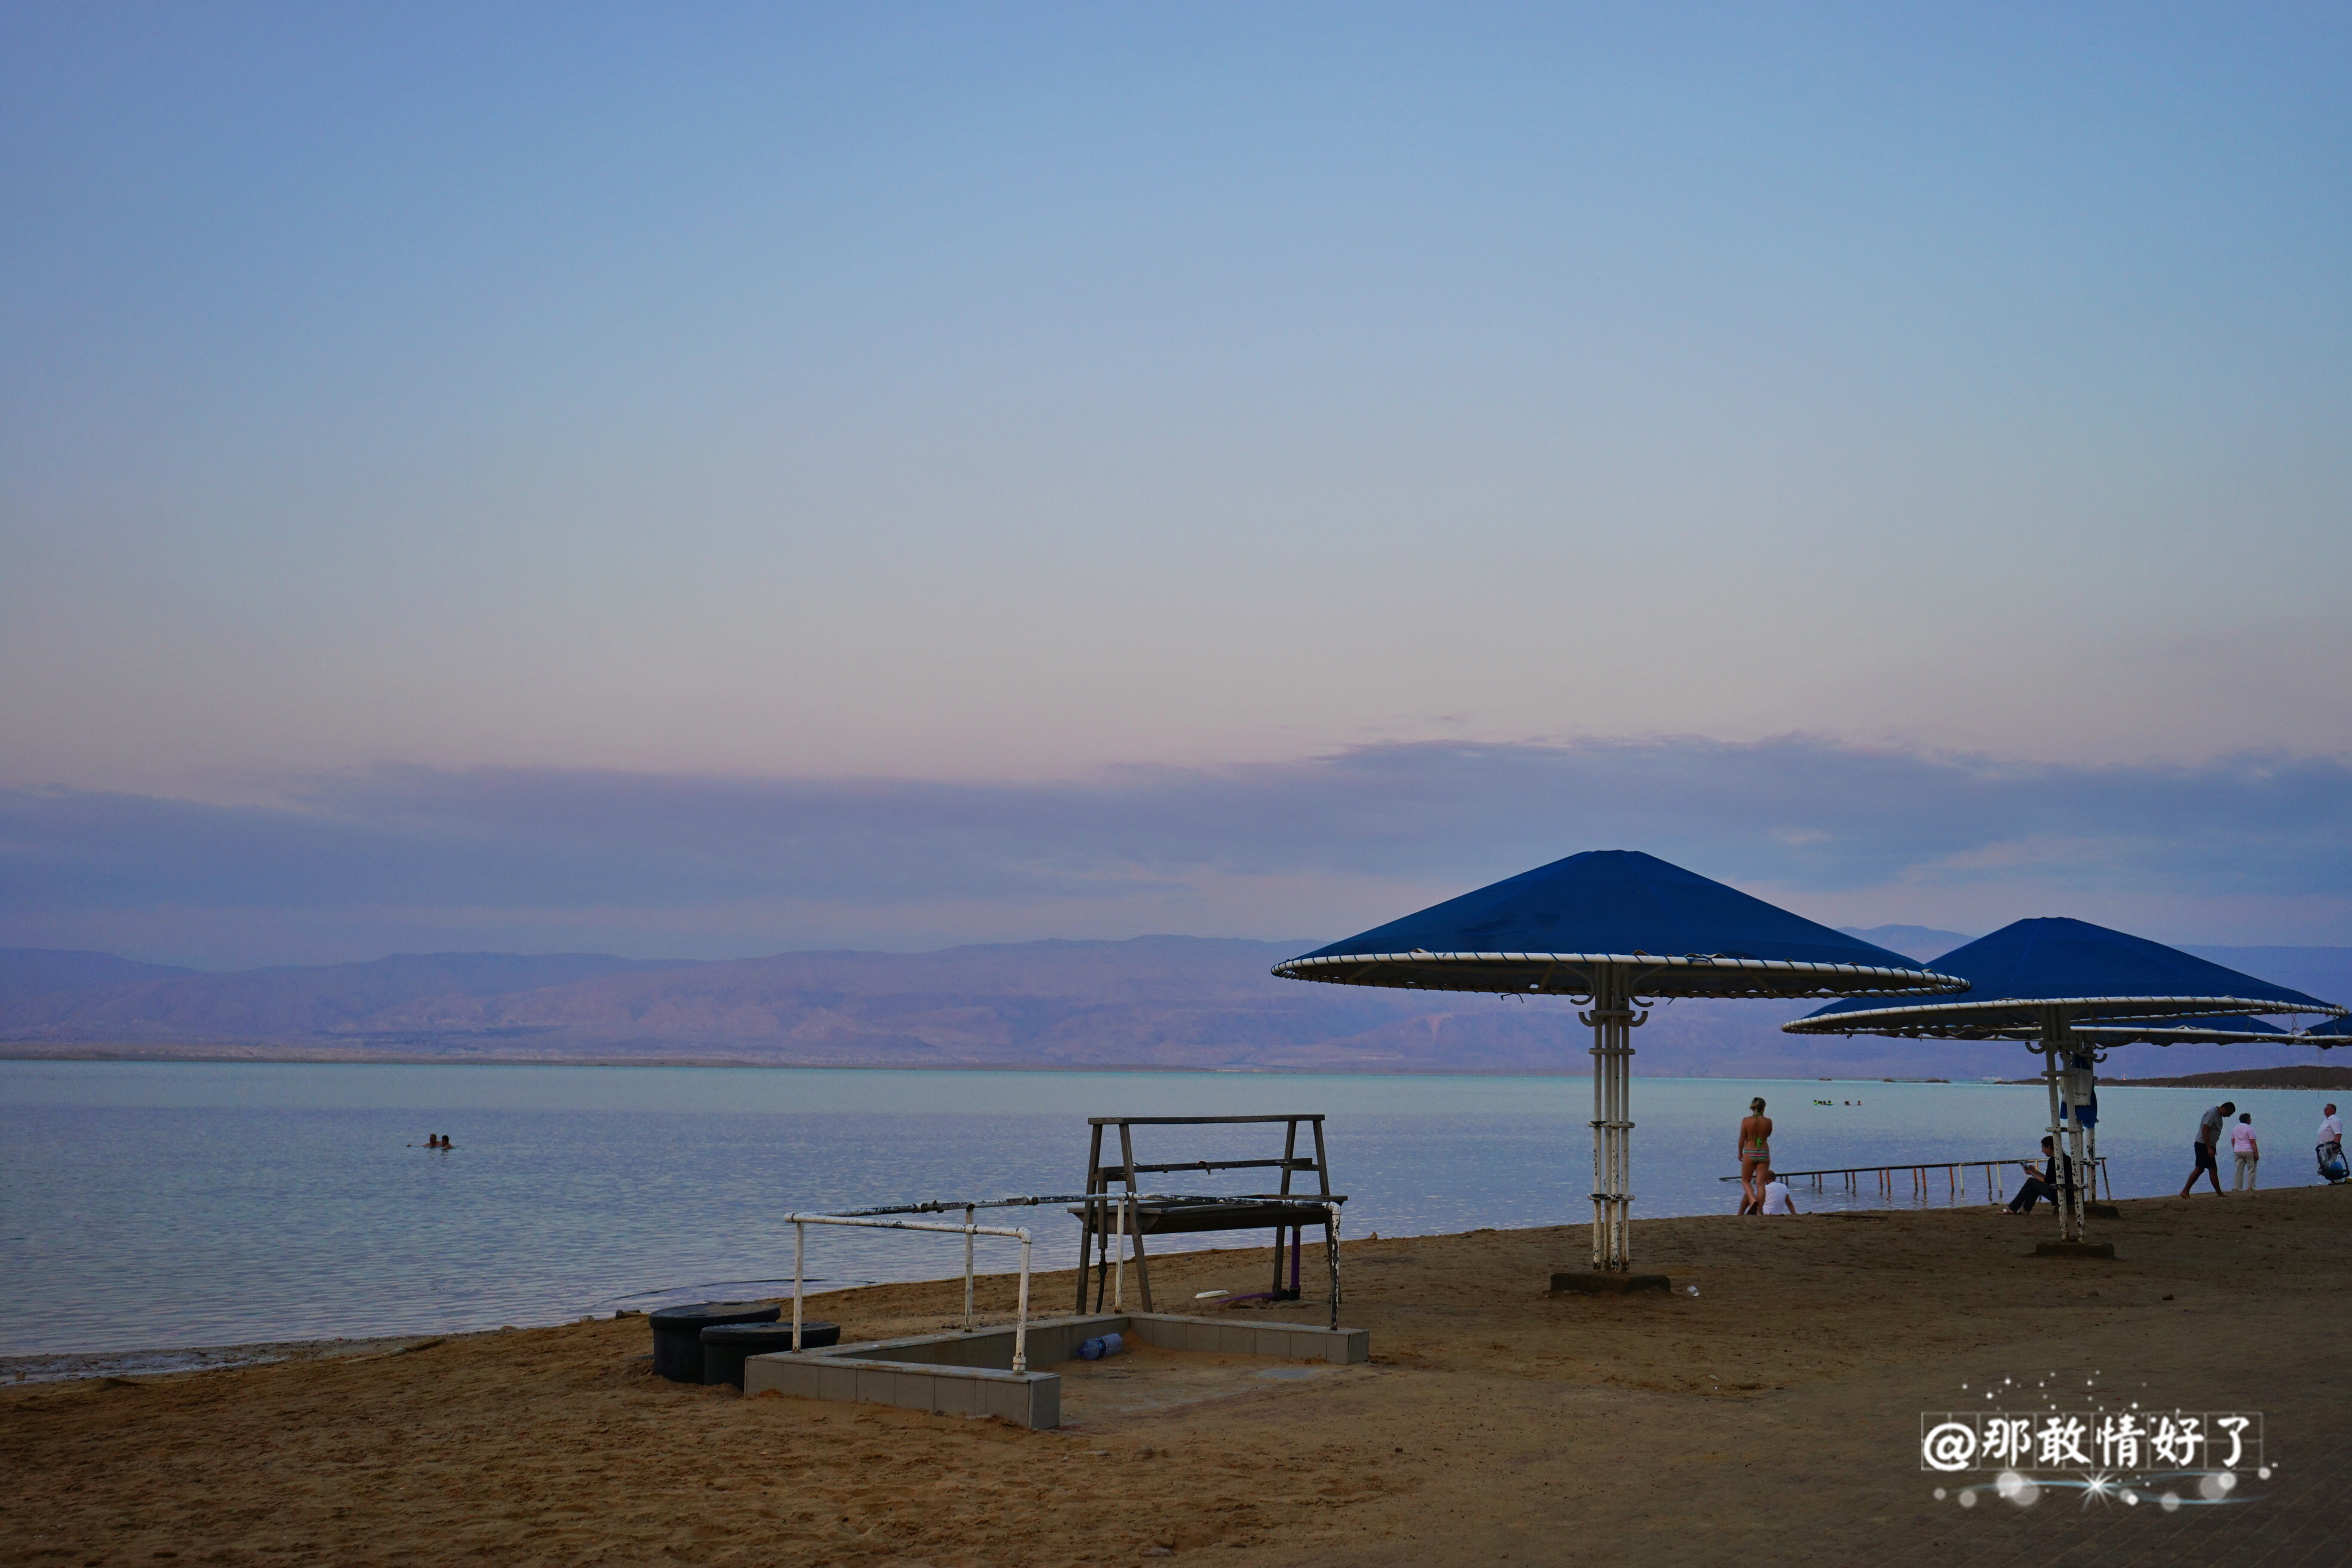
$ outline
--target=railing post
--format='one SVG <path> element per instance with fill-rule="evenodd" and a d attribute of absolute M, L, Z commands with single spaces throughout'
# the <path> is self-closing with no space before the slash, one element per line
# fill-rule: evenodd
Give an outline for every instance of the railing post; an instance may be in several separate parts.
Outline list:
<path fill-rule="evenodd" d="M 793 1322 L 792 1348 L 795 1353 L 803 1349 L 803 1286 L 805 1225 L 796 1220 L 793 1278 Z"/>
<path fill-rule="evenodd" d="M 1329 1278 L 1330 1327 L 1338 1330 L 1341 1292 L 1340 1281 L 1339 1244 L 1340 1212 L 1338 1205 L 1326 1204 L 1325 1207 L 1329 1220 L 1328 1258 Z"/>
<path fill-rule="evenodd" d="M 1129 1237 L 1132 1221 L 1131 1215 L 1132 1194 L 1122 1194 L 1119 1198 L 1118 1239 L 1113 1266 L 1113 1311 L 1123 1311 L 1123 1285 L 1124 1265 L 1129 1248 Z"/>
<path fill-rule="evenodd" d="M 1024 1226 L 1019 1232 L 1022 1252 L 1014 1352 L 1012 1370 L 1017 1373 L 1026 1371 L 1025 1343 L 1026 1316 L 1029 1298 L 1032 1250 L 1032 1236 Z"/>
<path fill-rule="evenodd" d="M 966 1208 L 963 1327 L 964 1331 L 971 1332 L 974 1325 L 974 1251 L 975 1235 L 972 1227 L 975 1222 L 975 1206 L 967 1204 Z"/>

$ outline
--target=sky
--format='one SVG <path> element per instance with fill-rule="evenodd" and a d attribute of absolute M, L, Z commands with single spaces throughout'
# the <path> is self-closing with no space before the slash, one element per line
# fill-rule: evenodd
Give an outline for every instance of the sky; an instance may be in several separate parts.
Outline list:
<path fill-rule="evenodd" d="M 0 31 L 0 941 L 217 965 L 371 957 L 394 948 L 596 949 L 667 956 L 1165 931 L 1327 940 L 1583 847 L 1644 847 L 1826 921 L 1980 931 L 2025 915 L 2073 914 L 2175 942 L 2352 943 L 2352 21 L 2319 6 L 14 6 Z"/>

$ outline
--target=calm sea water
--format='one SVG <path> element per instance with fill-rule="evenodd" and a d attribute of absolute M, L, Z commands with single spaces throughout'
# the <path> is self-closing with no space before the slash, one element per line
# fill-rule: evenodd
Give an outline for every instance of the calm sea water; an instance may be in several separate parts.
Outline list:
<path fill-rule="evenodd" d="M 923 1199 L 1077 1191 L 1083 1186 L 1088 1116 L 1324 1112 L 1349 1235 L 1405 1235 L 1590 1220 L 1590 1082 L 1568 1078 L 848 1071 L 776 1069 L 0 1062 L 0 1353 L 116 1350 L 477 1329 L 784 1288 L 792 1268 L 786 1213 Z M 1731 1211 L 1734 1130 L 1751 1094 L 1769 1098 L 1783 1168 L 2021 1156 L 2039 1141 L 2044 1100 L 2035 1087 L 1644 1079 L 1634 1084 L 1636 1218 L 1651 1216 Z M 2178 1190 L 2206 1090 L 2116 1089 L 2103 1093 L 2102 1143 L 2123 1196 Z M 951 1276 L 961 1268 L 957 1238 L 841 1231 L 812 1235 L 810 1270 L 824 1285 Z M 2310 1184 L 2318 1094 L 2234 1092 L 2265 1137 L 2264 1184 Z M 1150 1129 L 1138 1151 L 1143 1161 L 1278 1153 L 1278 1129 Z M 1075 1262 L 1077 1226 L 1057 1209 L 1014 1217 L 1036 1230 L 1040 1269 Z M 1187 1191 L 1259 1191 L 1265 1172 L 1168 1182 Z M 982 1240 L 982 1268 L 1013 1267 L 1018 1247 Z M 452 1153 L 420 1147 L 432 1132 L 452 1135 Z"/>

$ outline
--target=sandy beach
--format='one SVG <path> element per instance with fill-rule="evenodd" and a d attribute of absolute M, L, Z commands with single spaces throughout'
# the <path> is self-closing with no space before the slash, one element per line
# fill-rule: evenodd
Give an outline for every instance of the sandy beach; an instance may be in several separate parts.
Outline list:
<path fill-rule="evenodd" d="M 2352 1445 L 2345 1228 L 2352 1190 L 2297 1189 L 2254 1195 L 2126 1202 L 2096 1233 L 2117 1243 L 2114 1262 L 2030 1257 L 2054 1226 L 1980 1208 L 1808 1215 L 1784 1222 L 1702 1216 L 1639 1225 L 1636 1258 L 1674 1279 L 1674 1296 L 1550 1297 L 1549 1273 L 1583 1266 L 1590 1233 L 1574 1227 L 1349 1242 L 1344 1322 L 1371 1331 L 1370 1365 L 1276 1378 L 1248 1365 L 1103 1364 L 1068 1381 L 1069 1427 L 1036 1434 L 970 1420 L 676 1385 L 651 1375 L 647 1326 L 636 1317 L 362 1348 L 261 1365 L 24 1385 L 0 1391 L 0 1559 L 23 1563 L 327 1562 L 1049 1564 L 1197 1555 L 1229 1563 L 2341 1563 L 2352 1554 Z M 2051 1490 L 2032 1508 L 1938 1500 L 1918 1461 L 1919 1412 L 1960 1405 L 2000 1379 L 2069 1382 L 2165 1408 L 2263 1411 L 2273 1477 L 2247 1479 L 2231 1505 L 2164 1511 Z M 881 1287 L 820 1299 L 851 1340 L 933 1330 L 952 1322 L 960 1283 Z M 1154 1268 L 1162 1310 L 1212 1311 L 1194 1290 L 1261 1289 L 1264 1252 L 1174 1256 Z M 1067 1274 L 1040 1279 L 1045 1310 L 1067 1307 Z M 1258 1310 L 1282 1321 L 1318 1321 L 1313 1301 Z M 1012 1293 L 1002 1277 L 983 1288 L 999 1318 Z"/>

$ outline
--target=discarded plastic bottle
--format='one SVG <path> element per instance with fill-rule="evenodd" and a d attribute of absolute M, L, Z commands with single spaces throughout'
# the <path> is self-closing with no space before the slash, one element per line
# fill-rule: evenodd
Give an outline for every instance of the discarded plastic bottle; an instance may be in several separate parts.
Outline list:
<path fill-rule="evenodd" d="M 1123 1335 L 1115 1332 L 1083 1342 L 1077 1350 L 1082 1360 L 1094 1361 L 1122 1352 L 1125 1348 Z"/>

